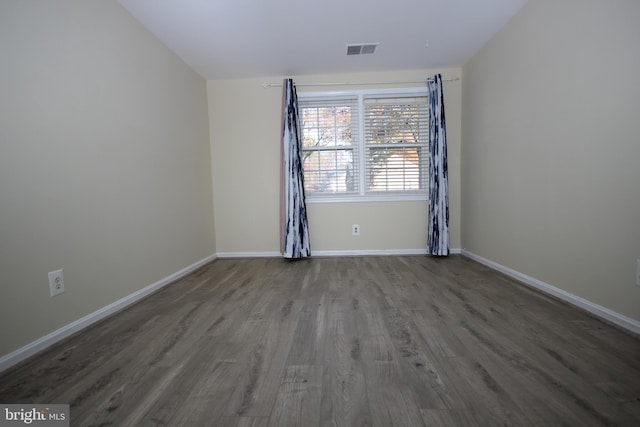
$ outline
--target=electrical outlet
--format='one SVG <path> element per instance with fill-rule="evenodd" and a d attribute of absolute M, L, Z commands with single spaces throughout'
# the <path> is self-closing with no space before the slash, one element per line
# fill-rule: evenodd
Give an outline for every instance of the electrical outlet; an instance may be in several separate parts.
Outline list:
<path fill-rule="evenodd" d="M 360 226 L 357 224 L 353 224 L 352 227 L 352 235 L 355 236 L 359 236 L 360 234 Z"/>
<path fill-rule="evenodd" d="M 48 274 L 50 291 L 50 296 L 52 297 L 60 294 L 64 292 L 64 288 L 63 269 L 58 270 L 49 272 Z"/>
<path fill-rule="evenodd" d="M 640 258 L 638 258 L 637 261 L 636 282 L 636 285 L 640 286 Z"/>

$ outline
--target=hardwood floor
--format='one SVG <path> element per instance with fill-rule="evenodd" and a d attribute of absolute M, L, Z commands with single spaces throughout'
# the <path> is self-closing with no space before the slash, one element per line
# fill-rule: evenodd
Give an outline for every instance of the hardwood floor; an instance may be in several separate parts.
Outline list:
<path fill-rule="evenodd" d="M 0 403 L 70 403 L 73 426 L 413 426 L 559 426 L 640 425 L 640 340 L 564 303 L 531 290 L 463 256 L 437 258 L 417 257 L 318 258 L 293 262 L 280 259 L 218 259 L 129 308 L 63 342 L 21 366 L 0 376 Z"/>

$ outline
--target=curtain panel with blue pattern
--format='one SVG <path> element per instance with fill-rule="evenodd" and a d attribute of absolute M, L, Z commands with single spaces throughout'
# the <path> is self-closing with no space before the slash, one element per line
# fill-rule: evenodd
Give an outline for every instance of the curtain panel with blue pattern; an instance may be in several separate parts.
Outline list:
<path fill-rule="evenodd" d="M 284 258 L 293 259 L 303 258 L 311 256 L 308 225 L 305 198 L 303 168 L 301 156 L 302 148 L 302 141 L 300 127 L 296 89 L 292 79 L 285 79 L 283 83 L 283 119 L 282 142 L 282 179 L 283 183 L 282 192 L 282 252 Z"/>
<path fill-rule="evenodd" d="M 444 256 L 449 255 L 449 220 L 448 187 L 447 152 L 444 105 L 441 74 L 437 75 L 427 81 L 429 92 L 430 111 L 429 124 L 429 148 L 430 152 L 429 165 L 429 211 L 427 245 L 427 251 L 429 255 Z"/>

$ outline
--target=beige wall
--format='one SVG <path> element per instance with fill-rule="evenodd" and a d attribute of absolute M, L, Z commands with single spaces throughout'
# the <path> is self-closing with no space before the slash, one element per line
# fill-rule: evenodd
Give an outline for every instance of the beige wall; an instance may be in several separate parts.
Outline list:
<path fill-rule="evenodd" d="M 208 81 L 210 124 L 217 247 L 219 253 L 234 253 L 279 252 L 279 216 L 281 101 L 281 88 L 262 89 L 261 82 L 282 83 L 282 76 L 264 78 Z M 312 252 L 330 251 L 407 250 L 424 250 L 426 246 L 426 205 L 418 202 L 381 203 L 308 203 Z M 444 83 L 449 156 L 451 248 L 460 248 L 460 144 L 461 88 L 460 81 Z M 439 71 L 446 77 L 459 77 L 461 69 L 448 69 L 344 75 L 324 75 L 295 77 L 296 83 L 358 81 L 409 81 L 425 79 Z M 361 225 L 361 234 L 358 238 L 351 235 L 351 226 L 354 222 Z M 302 87 L 297 91 L 346 89 L 351 87 L 326 87 L 315 89 Z"/>
<path fill-rule="evenodd" d="M 640 255 L 640 135 L 638 123 L 640 111 L 640 24 L 640 2 L 633 0 L 602 1 L 598 0 L 535 0 L 528 3 L 463 69 L 462 223 L 463 247 L 469 251 L 634 319 L 640 320 L 640 287 L 635 285 L 636 260 Z"/>
<path fill-rule="evenodd" d="M 215 252 L 212 207 L 206 83 L 142 27 L 115 1 L 15 1 L 0 2 L 0 272 L 0 356 L 8 353 L 206 257 Z M 65 293 L 52 299 L 49 295 L 47 272 L 64 267 Z"/>

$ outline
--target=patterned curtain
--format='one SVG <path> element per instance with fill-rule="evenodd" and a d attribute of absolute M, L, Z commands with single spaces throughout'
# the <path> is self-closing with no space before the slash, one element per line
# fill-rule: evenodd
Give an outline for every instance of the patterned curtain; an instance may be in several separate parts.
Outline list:
<path fill-rule="evenodd" d="M 447 153 L 445 125 L 445 117 L 442 86 L 442 76 L 438 74 L 427 81 L 429 92 L 430 109 L 429 126 L 429 148 L 430 152 L 429 163 L 429 210 L 427 251 L 429 255 L 445 256 L 449 255 L 449 221 L 448 188 Z"/>
<path fill-rule="evenodd" d="M 282 252 L 285 259 L 311 257 L 304 188 L 304 180 L 301 157 L 302 143 L 300 132 L 297 96 L 296 90 L 292 79 L 285 79 L 283 83 L 283 113 L 282 178 L 283 184 L 282 199 Z"/>

